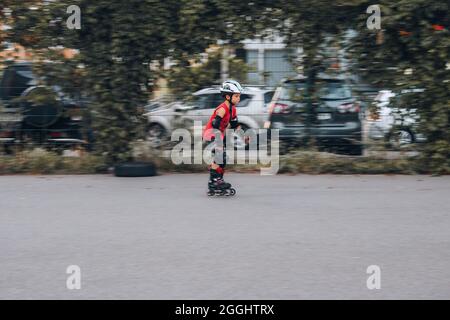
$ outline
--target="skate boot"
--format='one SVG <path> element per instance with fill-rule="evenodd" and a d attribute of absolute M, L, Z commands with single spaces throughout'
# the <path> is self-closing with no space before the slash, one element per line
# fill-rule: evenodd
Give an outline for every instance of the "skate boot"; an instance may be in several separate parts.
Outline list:
<path fill-rule="evenodd" d="M 223 195 L 227 196 L 234 195 L 235 191 L 232 187 L 231 189 L 231 184 L 224 181 L 223 178 L 223 174 L 221 174 L 214 170 L 210 170 L 210 179 L 208 183 L 208 196 L 219 195 Z"/>

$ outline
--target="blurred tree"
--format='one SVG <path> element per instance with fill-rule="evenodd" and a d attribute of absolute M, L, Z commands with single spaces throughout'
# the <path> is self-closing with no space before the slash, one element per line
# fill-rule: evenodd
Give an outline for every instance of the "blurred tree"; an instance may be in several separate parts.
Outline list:
<path fill-rule="evenodd" d="M 302 47 L 303 51 L 302 58 L 297 60 L 303 65 L 303 74 L 307 77 L 306 86 L 306 105 L 307 115 L 305 119 L 306 131 L 308 132 L 315 117 L 314 112 L 313 103 L 315 99 L 313 96 L 315 79 L 317 73 L 324 69 L 326 62 L 324 58 L 325 52 L 327 48 L 324 44 L 332 42 L 329 38 L 335 38 L 334 42 L 338 42 L 339 40 L 349 28 L 357 15 L 358 9 L 358 1 L 344 0 L 333 1 L 319 0 L 285 0 L 279 6 L 279 10 L 275 10 L 275 17 L 281 21 L 278 27 L 279 32 L 284 38 L 288 46 L 292 48 Z M 306 142 L 311 143 L 309 134 L 307 134 Z"/>
<path fill-rule="evenodd" d="M 169 56 L 180 62 L 187 61 L 221 39 L 225 44 L 235 45 L 245 38 L 263 36 L 272 29 L 278 29 L 290 47 L 303 47 L 304 73 L 313 77 L 324 61 L 319 52 L 320 46 L 329 36 L 344 40 L 347 30 L 352 29 L 358 33 L 347 45 L 359 73 L 363 73 L 374 84 L 397 91 L 403 88 L 424 88 L 425 91 L 408 104 L 420 111 L 422 129 L 428 139 L 423 151 L 424 163 L 434 172 L 450 172 L 449 91 L 449 3 L 445 1 L 407 0 L 392 1 L 382 0 L 378 2 L 381 8 L 381 30 L 369 30 L 366 25 L 369 15 L 365 12 L 371 1 L 365 0 L 287 0 L 283 1 L 257 0 L 248 3 L 236 0 L 130 0 L 125 2 L 101 0 L 94 1 L 82 0 L 25 0 L 19 1 L 4 0 L 0 6 L 12 9 L 12 16 L 6 18 L 5 13 L 0 13 L 0 20 L 11 19 L 14 28 L 1 36 L 32 49 L 37 59 L 59 61 L 51 72 L 61 74 L 58 81 L 68 87 L 71 79 L 81 77 L 77 84 L 94 102 L 94 124 L 97 131 L 97 151 L 106 154 L 111 163 L 131 159 L 130 142 L 139 137 L 139 108 L 147 99 L 155 75 L 150 72 L 149 63 Z M 70 30 L 66 27 L 67 7 L 75 4 L 81 8 L 81 30 Z M 76 48 L 80 52 L 74 59 L 68 60 L 59 53 L 58 48 Z M 178 75 L 187 79 L 195 77 L 194 69 L 182 70 L 187 65 L 179 64 Z"/>
<path fill-rule="evenodd" d="M 449 53 L 450 49 L 449 22 L 450 3 L 446 1 L 406 0 L 395 1 L 383 0 L 377 2 L 381 9 L 381 30 L 368 30 L 367 21 L 370 15 L 366 11 L 373 1 L 361 0 L 340 0 L 336 1 L 316 0 L 287 0 L 276 14 L 285 23 L 279 28 L 291 47 L 303 46 L 304 52 L 303 62 L 305 73 L 310 76 L 323 65 L 323 58 L 319 53 L 320 46 L 330 35 L 345 44 L 352 60 L 355 64 L 353 70 L 375 86 L 385 89 L 391 89 L 398 93 L 401 89 L 423 88 L 424 92 L 411 95 L 404 102 L 407 107 L 418 109 L 421 121 L 421 130 L 429 141 L 423 145 L 422 156 L 424 168 L 435 173 L 450 173 L 450 79 L 449 75 L 450 69 Z M 344 41 L 350 29 L 357 33 L 350 41 Z"/>
<path fill-rule="evenodd" d="M 130 143 L 143 133 L 139 107 L 145 103 L 152 88 L 151 83 L 155 75 L 150 72 L 149 63 L 155 60 L 161 60 L 167 56 L 184 61 L 193 54 L 202 52 L 212 44 L 216 44 L 219 39 L 231 44 L 239 41 L 261 29 L 276 23 L 270 19 L 271 10 L 262 12 L 260 8 L 270 7 L 271 1 L 255 1 L 249 4 L 233 0 L 222 1 L 214 0 L 167 0 L 163 2 L 152 0 L 129 0 L 125 2 L 104 0 L 65 0 L 57 1 L 37 0 L 9 1 L 7 6 L 12 10 L 13 28 L 9 36 L 10 41 L 19 43 L 32 50 L 35 59 L 52 60 L 52 64 L 39 68 L 49 82 L 55 81 L 68 89 L 76 87 L 91 99 L 93 110 L 93 123 L 96 134 L 95 150 L 105 155 L 111 164 L 131 159 Z M 69 15 L 66 11 L 70 5 L 78 5 L 81 9 L 81 30 L 71 30 L 65 25 Z M 61 48 L 77 48 L 80 54 L 69 60 L 60 53 Z M 79 78 L 76 85 L 71 82 L 74 78 Z"/>
<path fill-rule="evenodd" d="M 405 95 L 401 102 L 404 107 L 411 109 L 416 109 L 420 117 L 420 130 L 427 138 L 427 142 L 421 146 L 421 158 L 424 169 L 436 173 L 450 173 L 450 50 L 449 19 L 450 5 L 449 1 L 402 0 L 393 2 L 389 1 L 379 1 L 381 9 L 381 30 L 369 30 L 366 26 L 367 15 L 363 10 L 357 18 L 355 25 L 358 32 L 349 49 L 355 59 L 357 71 L 373 84 L 384 89 L 390 89 L 397 93 L 405 89 L 424 89 L 424 91 Z M 361 1 L 368 6 L 368 2 Z"/>

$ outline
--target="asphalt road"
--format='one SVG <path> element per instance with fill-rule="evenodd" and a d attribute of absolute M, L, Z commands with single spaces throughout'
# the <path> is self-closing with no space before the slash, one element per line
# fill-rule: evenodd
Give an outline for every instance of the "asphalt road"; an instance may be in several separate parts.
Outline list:
<path fill-rule="evenodd" d="M 407 176 L 305 175 L 261 176 L 257 174 L 230 174 L 226 177 L 238 190 L 234 198 L 208 198 L 205 193 L 207 175 L 189 174 L 176 174 L 145 178 L 118 178 L 106 175 L 84 176 L 0 176 L 0 299 L 319 299 L 450 299 L 450 177 Z M 81 290 L 69 290 L 66 286 L 68 265 L 78 265 L 81 270 Z M 381 271 L 381 289 L 369 290 L 366 285 L 369 265 L 378 265 Z"/>

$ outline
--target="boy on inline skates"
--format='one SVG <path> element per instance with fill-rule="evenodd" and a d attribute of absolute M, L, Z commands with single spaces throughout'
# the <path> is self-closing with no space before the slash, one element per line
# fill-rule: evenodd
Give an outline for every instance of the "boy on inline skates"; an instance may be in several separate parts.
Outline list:
<path fill-rule="evenodd" d="M 203 132 L 203 139 L 207 141 L 215 141 L 216 143 L 213 150 L 214 159 L 209 167 L 210 171 L 210 176 L 208 184 L 208 195 L 212 195 L 216 194 L 223 195 L 235 195 L 235 190 L 231 188 L 231 185 L 223 180 L 224 170 L 226 163 L 226 154 L 225 150 L 226 146 L 225 131 L 228 128 L 235 129 L 239 129 L 236 109 L 236 105 L 239 103 L 241 94 L 244 90 L 238 82 L 233 80 L 227 80 L 222 85 L 220 91 L 225 100 L 225 101 L 216 107 Z M 217 141 L 215 133 L 217 133 L 219 129 L 221 141 Z"/>

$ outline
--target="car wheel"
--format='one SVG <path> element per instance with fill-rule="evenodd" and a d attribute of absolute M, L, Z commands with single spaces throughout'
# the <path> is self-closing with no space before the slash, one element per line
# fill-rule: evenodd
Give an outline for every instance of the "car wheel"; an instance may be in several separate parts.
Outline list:
<path fill-rule="evenodd" d="M 411 144 L 414 143 L 415 139 L 414 136 L 410 130 L 406 128 L 402 128 L 398 129 L 392 130 L 388 137 L 388 141 L 390 146 L 396 149 L 400 149 L 406 147 Z"/>
<path fill-rule="evenodd" d="M 163 144 L 163 142 L 166 136 L 166 131 L 161 125 L 157 124 L 151 124 L 148 129 L 147 131 L 147 135 L 146 139 L 152 148 L 160 148 Z"/>

